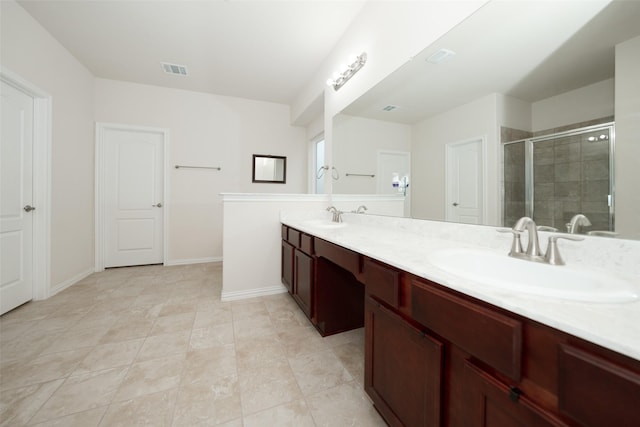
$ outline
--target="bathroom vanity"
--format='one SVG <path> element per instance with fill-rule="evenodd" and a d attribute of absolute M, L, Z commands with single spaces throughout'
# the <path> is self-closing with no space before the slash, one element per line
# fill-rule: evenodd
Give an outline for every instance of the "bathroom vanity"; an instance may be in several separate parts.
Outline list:
<path fill-rule="evenodd" d="M 359 216 L 353 215 L 354 222 L 341 225 L 328 222 L 282 219 L 282 282 L 323 337 L 365 325 L 365 389 L 377 409 L 390 426 L 640 426 L 640 337 L 637 333 L 638 301 L 608 305 L 570 301 L 548 301 L 541 297 L 517 296 L 483 287 L 440 271 L 429 263 L 429 252 L 443 246 L 469 245 L 437 237 L 425 238 L 430 232 L 402 229 L 386 231 L 377 224 L 358 224 Z M 573 327 L 573 322 L 584 323 L 578 312 L 595 322 L 610 321 L 614 324 L 596 327 L 585 325 L 586 335 Z M 608 328 L 632 326 L 625 336 L 597 338 Z M 637 314 L 615 320 L 605 317 L 617 311 L 619 316 L 625 316 L 625 311 Z M 635 335 L 636 341 L 627 348 L 625 343 Z"/>

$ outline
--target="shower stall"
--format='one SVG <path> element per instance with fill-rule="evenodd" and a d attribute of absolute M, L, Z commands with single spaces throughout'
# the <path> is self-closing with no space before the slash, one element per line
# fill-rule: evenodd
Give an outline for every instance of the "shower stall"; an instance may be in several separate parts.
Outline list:
<path fill-rule="evenodd" d="M 533 218 L 537 225 L 564 232 L 568 231 L 569 222 L 577 214 L 585 215 L 592 225 L 578 227 L 578 233 L 614 232 L 614 189 L 613 170 L 614 126 L 613 122 L 563 132 L 503 143 L 503 225 L 511 228 L 518 218 L 525 216 Z"/>

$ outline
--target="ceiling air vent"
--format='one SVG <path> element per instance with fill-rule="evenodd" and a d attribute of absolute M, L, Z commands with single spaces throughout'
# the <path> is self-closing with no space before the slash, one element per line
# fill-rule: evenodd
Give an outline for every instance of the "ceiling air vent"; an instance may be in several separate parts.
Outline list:
<path fill-rule="evenodd" d="M 434 64 L 438 64 L 450 58 L 457 54 L 453 51 L 448 49 L 440 49 L 431 55 L 425 60 L 428 62 Z"/>
<path fill-rule="evenodd" d="M 382 110 L 387 112 L 392 111 L 398 108 L 398 106 L 394 105 L 388 105 L 384 107 L 383 106 Z"/>
<path fill-rule="evenodd" d="M 161 62 L 162 68 L 165 73 L 173 75 L 187 76 L 188 72 L 186 66 L 182 65 L 173 64 L 169 63 Z"/>

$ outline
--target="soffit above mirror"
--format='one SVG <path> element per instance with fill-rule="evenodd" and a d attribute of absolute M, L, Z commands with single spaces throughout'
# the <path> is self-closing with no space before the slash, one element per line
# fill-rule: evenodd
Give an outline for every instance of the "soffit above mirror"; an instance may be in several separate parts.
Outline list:
<path fill-rule="evenodd" d="M 346 108 L 344 114 L 394 122 L 410 124 L 494 92 L 502 93 L 528 102 L 533 102 L 614 77 L 615 44 L 640 35 L 640 1 L 597 2 L 593 1 L 551 2 L 532 1 L 528 2 L 490 2 L 474 14 Z M 428 63 L 426 59 L 442 48 L 453 50 L 456 55 L 438 64 Z M 383 110 L 389 105 L 398 106 L 390 111 Z"/>

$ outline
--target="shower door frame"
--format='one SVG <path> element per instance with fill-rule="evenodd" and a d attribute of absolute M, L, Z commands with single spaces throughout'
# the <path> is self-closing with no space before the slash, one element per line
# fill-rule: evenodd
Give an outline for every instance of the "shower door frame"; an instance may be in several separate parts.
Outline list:
<path fill-rule="evenodd" d="M 525 143 L 525 215 L 534 218 L 534 170 L 533 166 L 534 160 L 533 149 L 535 143 L 544 141 L 573 136 L 605 129 L 609 131 L 609 198 L 608 202 L 609 212 L 609 231 L 615 231 L 615 175 L 614 164 L 615 142 L 615 122 L 607 122 L 600 124 L 578 128 L 567 131 L 516 140 L 503 143 L 503 148 L 501 153 L 503 170 L 502 177 L 502 201 L 501 205 L 502 215 L 502 222 L 505 223 L 505 195 L 504 174 L 505 166 L 504 147 L 511 144 L 520 143 Z"/>

